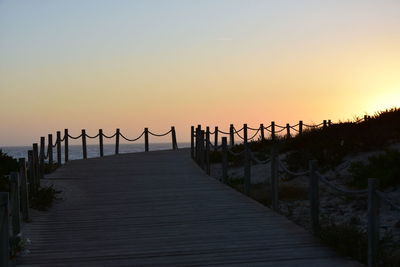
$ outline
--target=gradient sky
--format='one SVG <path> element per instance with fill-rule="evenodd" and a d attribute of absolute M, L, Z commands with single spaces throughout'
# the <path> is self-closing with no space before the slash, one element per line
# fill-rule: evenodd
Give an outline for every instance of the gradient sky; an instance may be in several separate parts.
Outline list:
<path fill-rule="evenodd" d="M 319 122 L 324 119 L 344 120 L 400 104 L 400 1 L 336 0 L 258 0 L 158 0 L 107 0 L 0 0 L 0 146 L 29 145 L 48 133 L 69 128 L 73 135 L 85 127 L 90 135 L 102 127 L 108 133 L 118 127 L 131 138 L 147 127 L 159 133 L 173 125 L 177 127 L 179 141 L 188 141 L 190 126 L 198 123 L 227 129 L 230 123 L 256 125 L 274 120 L 278 123 L 295 122 L 301 119 L 307 122 Z"/>

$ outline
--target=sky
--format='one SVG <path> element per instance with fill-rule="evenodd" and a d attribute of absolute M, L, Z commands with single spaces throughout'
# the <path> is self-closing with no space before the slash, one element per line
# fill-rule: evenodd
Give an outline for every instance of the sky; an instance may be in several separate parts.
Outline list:
<path fill-rule="evenodd" d="M 323 0 L 157 0 L 0 0 L 0 146 L 28 145 L 49 133 L 68 128 L 71 134 L 78 135 L 83 128 L 93 135 L 100 127 L 108 134 L 118 128 L 131 139 L 140 134 L 145 126 L 158 133 L 169 130 L 172 125 L 176 126 L 178 141 L 189 141 L 190 125 L 200 124 L 227 130 L 230 124 L 255 126 L 275 120 L 278 124 L 295 123 L 301 119 L 306 123 L 318 123 L 326 118 L 336 122 L 400 105 L 400 0 Z"/>

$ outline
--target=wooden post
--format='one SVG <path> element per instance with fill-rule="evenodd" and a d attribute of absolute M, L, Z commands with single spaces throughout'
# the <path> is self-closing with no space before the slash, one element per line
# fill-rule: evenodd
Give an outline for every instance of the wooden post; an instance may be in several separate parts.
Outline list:
<path fill-rule="evenodd" d="M 286 128 L 287 134 L 286 135 L 287 139 L 291 138 L 290 129 L 290 124 L 288 123 L 286 124 Z"/>
<path fill-rule="evenodd" d="M 271 152 L 271 185 L 272 207 L 274 211 L 278 212 L 279 210 L 279 190 L 278 171 L 277 158 L 276 147 L 272 145 Z"/>
<path fill-rule="evenodd" d="M 378 260 L 379 238 L 379 199 L 376 193 L 378 189 L 379 184 L 377 179 L 368 179 L 368 267 L 374 267 L 378 266 Z"/>
<path fill-rule="evenodd" d="M 21 199 L 22 217 L 25 222 L 26 222 L 30 221 L 29 214 L 29 195 L 27 185 L 28 187 L 27 181 L 27 177 L 26 162 L 25 158 L 19 158 L 19 173 L 21 190 Z"/>
<path fill-rule="evenodd" d="M 200 132 L 199 127 L 196 128 L 195 145 L 195 159 L 197 163 L 198 164 L 199 164 L 200 156 L 199 157 L 200 153 L 199 155 L 200 148 L 199 146 L 200 146 L 199 138 Z"/>
<path fill-rule="evenodd" d="M 206 167 L 206 171 L 207 175 L 209 175 L 211 174 L 210 163 L 210 130 L 208 126 L 207 125 L 206 134 L 206 144 L 205 155 Z"/>
<path fill-rule="evenodd" d="M 145 128 L 144 130 L 145 134 L 144 132 L 145 138 L 145 152 L 148 152 L 149 150 L 149 137 L 148 128 Z"/>
<path fill-rule="evenodd" d="M 40 140 L 40 153 L 39 157 L 40 157 L 39 161 L 40 169 L 40 179 L 44 178 L 45 166 L 45 137 L 41 137 Z"/>
<path fill-rule="evenodd" d="M 328 126 L 329 128 L 332 124 L 331 120 L 328 120 Z"/>
<path fill-rule="evenodd" d="M 64 129 L 64 161 L 65 163 L 69 161 L 69 136 L 68 129 Z"/>
<path fill-rule="evenodd" d="M 20 204 L 20 197 L 19 176 L 18 172 L 11 172 L 10 176 L 11 178 L 11 187 L 10 194 L 12 203 L 11 207 L 12 207 L 11 213 L 12 211 L 12 220 L 13 238 L 16 238 L 15 239 L 20 236 L 21 231 L 21 227 Z"/>
<path fill-rule="evenodd" d="M 301 119 L 299 122 L 299 135 L 302 135 L 303 129 L 303 122 Z"/>
<path fill-rule="evenodd" d="M 264 125 L 262 124 L 260 124 L 260 135 L 261 141 L 264 141 L 265 140 L 264 129 Z"/>
<path fill-rule="evenodd" d="M 218 126 L 215 127 L 214 140 L 214 150 L 217 151 L 218 149 L 218 135 L 219 137 L 218 132 L 219 134 Z"/>
<path fill-rule="evenodd" d="M 87 150 L 86 137 L 86 133 L 85 129 L 83 129 L 81 130 L 82 140 L 82 145 L 83 159 L 87 159 Z"/>
<path fill-rule="evenodd" d="M 243 133 L 244 131 L 243 137 L 244 141 L 243 139 L 244 144 L 247 144 L 248 142 L 248 131 L 247 131 L 248 129 L 247 124 L 244 124 L 243 127 Z"/>
<path fill-rule="evenodd" d="M 323 120 L 323 129 L 326 129 L 327 127 L 327 120 Z"/>
<path fill-rule="evenodd" d="M 0 217 L 1 221 L 0 226 L 0 266 L 8 267 L 9 265 L 10 253 L 10 249 L 9 226 L 9 194 L 6 192 L 0 192 Z"/>
<path fill-rule="evenodd" d="M 228 154 L 227 141 L 227 137 L 222 137 L 222 179 L 223 183 L 227 183 L 228 177 Z"/>
<path fill-rule="evenodd" d="M 103 140 L 103 130 L 101 129 L 99 129 L 99 143 L 100 157 L 103 157 L 104 155 Z"/>
<path fill-rule="evenodd" d="M 53 164 L 53 141 L 52 134 L 48 134 L 48 163 L 50 168 L 52 168 Z"/>
<path fill-rule="evenodd" d="M 275 123 L 273 120 L 271 123 L 271 140 L 275 140 Z"/>
<path fill-rule="evenodd" d="M 247 141 L 245 144 L 245 157 L 244 176 L 244 192 L 246 195 L 250 195 L 251 187 L 251 153 L 250 149 L 249 144 Z M 247 139 L 247 135 L 246 137 L 245 141 Z"/>
<path fill-rule="evenodd" d="M 119 153 L 119 142 L 120 134 L 120 130 L 118 127 L 116 130 L 116 139 L 115 154 L 118 155 Z"/>
<path fill-rule="evenodd" d="M 173 150 L 177 150 L 178 148 L 177 142 L 176 135 L 175 127 L 173 125 L 171 128 L 172 144 L 172 148 Z"/>
<path fill-rule="evenodd" d="M 57 131 L 57 142 L 56 140 L 57 148 L 57 167 L 60 167 L 61 165 L 61 132 L 59 131 Z"/>
<path fill-rule="evenodd" d="M 191 126 L 191 156 L 193 160 L 195 158 L 195 154 L 194 139 L 195 138 L 194 135 L 195 135 L 194 132 L 194 126 Z"/>
<path fill-rule="evenodd" d="M 29 195 L 33 196 L 36 195 L 35 186 L 35 182 L 34 184 L 35 179 L 34 162 L 33 150 L 28 150 L 28 179 L 29 187 L 28 185 L 29 191 Z"/>
<path fill-rule="evenodd" d="M 318 233 L 320 228 L 319 223 L 319 180 L 317 174 L 316 176 L 317 165 L 317 161 L 315 160 L 310 160 L 309 163 L 309 172 L 310 178 L 309 191 L 310 205 L 312 228 L 314 235 Z"/>
<path fill-rule="evenodd" d="M 232 124 L 230 124 L 230 146 L 234 146 L 234 125 Z"/>
<path fill-rule="evenodd" d="M 366 115 L 364 115 L 364 121 L 368 121 L 368 116 Z"/>
<path fill-rule="evenodd" d="M 40 177 L 39 160 L 38 144 L 36 143 L 34 143 L 33 146 L 33 154 L 34 172 L 34 181 L 35 191 L 37 191 L 39 189 L 40 185 L 40 179 L 43 177 Z"/>
<path fill-rule="evenodd" d="M 205 132 L 206 131 L 202 130 L 200 132 L 200 140 L 199 138 L 200 146 L 200 165 L 203 170 L 204 170 L 205 166 L 205 149 L 204 145 L 205 137 Z"/>

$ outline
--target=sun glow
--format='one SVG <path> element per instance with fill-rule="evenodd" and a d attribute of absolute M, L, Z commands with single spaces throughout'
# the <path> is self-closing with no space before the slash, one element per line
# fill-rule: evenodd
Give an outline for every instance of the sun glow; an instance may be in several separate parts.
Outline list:
<path fill-rule="evenodd" d="M 382 92 L 378 92 L 378 94 L 374 96 L 369 100 L 369 104 L 367 112 L 370 114 L 380 111 L 396 107 L 400 107 L 400 85 L 399 87 L 388 90 Z"/>

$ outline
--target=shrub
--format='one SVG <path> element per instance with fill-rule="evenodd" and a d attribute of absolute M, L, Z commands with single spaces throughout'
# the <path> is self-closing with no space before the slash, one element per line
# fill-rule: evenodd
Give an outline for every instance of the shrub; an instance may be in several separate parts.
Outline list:
<path fill-rule="evenodd" d="M 54 189 L 53 185 L 49 186 L 40 187 L 37 193 L 31 200 L 31 208 L 43 211 L 47 211 L 52 205 L 53 201 L 57 198 L 57 194 L 61 193 L 61 191 L 58 191 Z"/>

